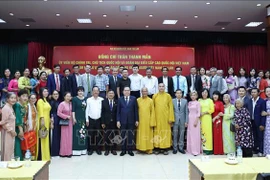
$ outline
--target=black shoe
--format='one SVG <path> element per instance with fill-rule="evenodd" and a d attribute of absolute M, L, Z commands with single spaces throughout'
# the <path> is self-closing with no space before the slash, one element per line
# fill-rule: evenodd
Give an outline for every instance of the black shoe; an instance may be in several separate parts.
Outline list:
<path fill-rule="evenodd" d="M 127 152 L 123 151 L 120 153 L 120 156 L 124 156 L 126 153 Z"/>
<path fill-rule="evenodd" d="M 177 150 L 173 150 L 173 154 L 177 154 Z"/>
<path fill-rule="evenodd" d="M 163 153 L 165 155 L 169 155 L 169 152 L 166 150 L 164 150 Z"/>
<path fill-rule="evenodd" d="M 128 151 L 128 153 L 130 156 L 134 156 L 134 153 L 132 151 Z"/>
<path fill-rule="evenodd" d="M 92 155 L 93 154 L 93 150 L 89 150 L 91 151 L 88 151 L 88 155 Z"/>
<path fill-rule="evenodd" d="M 183 154 L 186 154 L 184 150 L 183 149 L 179 149 L 179 152 Z"/>
<path fill-rule="evenodd" d="M 109 154 L 109 151 L 107 149 L 104 154 L 106 156 L 110 155 Z"/>
<path fill-rule="evenodd" d="M 98 155 L 102 155 L 101 151 L 100 150 L 96 150 L 96 152 Z"/>
<path fill-rule="evenodd" d="M 65 157 L 70 158 L 73 157 L 71 156 L 73 155 L 69 155 Z"/>
<path fill-rule="evenodd" d="M 113 150 L 110 152 L 114 155 L 117 155 L 117 152 L 114 150 Z"/>

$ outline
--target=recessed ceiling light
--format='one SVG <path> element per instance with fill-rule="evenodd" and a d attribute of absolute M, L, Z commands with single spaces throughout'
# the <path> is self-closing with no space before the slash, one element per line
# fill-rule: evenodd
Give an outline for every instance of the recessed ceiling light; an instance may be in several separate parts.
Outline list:
<path fill-rule="evenodd" d="M 57 12 L 56 16 L 60 16 L 59 12 L 58 14 Z"/>
<path fill-rule="evenodd" d="M 103 17 L 107 17 L 107 15 L 105 14 L 103 14 Z"/>
<path fill-rule="evenodd" d="M 91 12 L 87 13 L 90 15 L 91 15 Z"/>
<path fill-rule="evenodd" d="M 223 30 L 225 30 L 225 27 L 220 28 Z"/>
<path fill-rule="evenodd" d="M 185 26 L 183 27 L 186 29 L 189 27 Z"/>
<path fill-rule="evenodd" d="M 78 23 L 92 23 L 91 19 L 77 19 Z"/>
<path fill-rule="evenodd" d="M 262 31 L 265 31 L 265 28 L 263 28 Z"/>
<path fill-rule="evenodd" d="M 11 11 L 9 14 L 10 16 L 14 16 L 14 15 Z"/>
<path fill-rule="evenodd" d="M 238 17 L 237 20 L 241 20 L 241 17 Z"/>
<path fill-rule="evenodd" d="M 198 18 L 197 14 L 196 16 L 195 14 L 194 18 Z"/>
<path fill-rule="evenodd" d="M 109 28 L 109 25 L 106 25 L 106 28 Z"/>
<path fill-rule="evenodd" d="M 163 24 L 176 24 L 178 20 L 165 20 L 164 19 Z"/>
<path fill-rule="evenodd" d="M 159 2 L 157 0 L 153 0 L 154 4 L 155 3 Z"/>
<path fill-rule="evenodd" d="M 47 2 L 47 0 L 42 0 L 45 2 Z"/>
<path fill-rule="evenodd" d="M 210 5 L 211 3 L 210 2 L 206 2 L 206 5 Z"/>
<path fill-rule="evenodd" d="M 102 0 L 98 0 L 99 3 L 100 1 L 100 3 L 104 1 Z"/>
<path fill-rule="evenodd" d="M 261 5 L 262 4 L 257 4 L 257 7 L 260 7 Z"/>
<path fill-rule="evenodd" d="M 31 25 L 27 24 L 24 26 L 28 27 Z"/>
<path fill-rule="evenodd" d="M 246 23 L 245 27 L 256 27 L 262 24 L 264 22 L 251 22 L 247 24 Z"/>
<path fill-rule="evenodd" d="M 0 18 L 0 23 L 6 23 L 6 21 L 5 21 L 1 19 Z"/>
<path fill-rule="evenodd" d="M 121 5 L 120 7 L 119 5 L 120 11 L 124 11 L 125 13 L 125 11 L 129 12 L 134 11 L 136 10 L 136 6 L 134 5 Z"/>
<path fill-rule="evenodd" d="M 147 25 L 144 27 L 149 28 L 149 26 Z"/>
<path fill-rule="evenodd" d="M 151 14 L 149 14 L 149 17 L 153 17 L 153 15 Z"/>

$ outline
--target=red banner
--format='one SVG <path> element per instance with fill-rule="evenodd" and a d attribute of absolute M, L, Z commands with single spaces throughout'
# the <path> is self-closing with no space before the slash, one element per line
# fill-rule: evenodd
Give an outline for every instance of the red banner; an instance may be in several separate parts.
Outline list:
<path fill-rule="evenodd" d="M 92 64 L 92 69 L 96 69 L 100 64 L 101 66 L 110 65 L 112 69 L 114 67 L 118 67 L 123 64 L 129 71 L 129 73 L 132 73 L 132 64 L 138 64 L 140 68 L 140 74 L 145 75 L 145 71 L 144 71 L 147 67 L 151 67 L 153 70 L 153 75 L 160 76 L 162 67 L 169 67 L 169 75 L 174 75 L 175 73 L 174 68 L 177 66 L 181 66 L 183 69 L 183 75 L 188 75 L 190 67 L 195 65 L 194 56 L 194 48 L 188 47 L 166 47 L 144 46 L 136 46 L 132 47 L 122 46 L 54 46 L 53 64 L 61 64 L 61 69 L 67 68 L 71 69 L 74 64 L 80 65 L 80 69 L 83 69 L 86 64 Z M 92 70 L 92 74 L 96 74 L 96 70 Z M 81 70 L 81 74 L 85 71 Z"/>

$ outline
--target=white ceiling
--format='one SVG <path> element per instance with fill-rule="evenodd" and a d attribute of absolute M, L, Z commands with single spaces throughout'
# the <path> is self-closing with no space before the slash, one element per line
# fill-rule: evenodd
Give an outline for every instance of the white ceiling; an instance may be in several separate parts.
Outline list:
<path fill-rule="evenodd" d="M 247 1 L 237 1 L 231 0 L 225 1 L 221 0 L 215 1 L 204 1 L 200 0 L 194 1 L 188 1 L 176 0 L 172 1 L 164 0 L 159 0 L 156 4 L 151 0 L 127 1 L 121 1 L 105 0 L 101 3 L 96 0 L 86 0 L 82 1 L 78 0 L 47 0 L 47 3 L 43 0 L 0 0 L 0 18 L 8 23 L 0 23 L 0 29 L 89 29 L 129 29 L 158 30 L 175 30 L 198 31 L 220 31 L 243 32 L 262 32 L 262 29 L 266 27 L 266 17 L 267 13 L 266 6 L 270 4 L 270 1 L 251 0 Z M 119 5 L 136 5 L 136 12 L 119 12 Z M 265 23 L 255 28 L 246 28 L 245 25 L 252 21 L 261 21 Z M 76 18 L 91 18 L 93 24 L 79 24 Z M 162 25 L 164 19 L 173 19 L 178 20 L 177 25 Z M 223 31 L 221 26 L 213 26 L 218 22 L 231 22 Z M 25 23 L 19 20 L 19 18 L 32 18 L 37 22 Z M 56 13 L 60 13 L 60 17 L 56 17 Z M 149 18 L 149 14 L 153 14 L 153 18 Z M 8 15 L 11 11 L 15 16 Z M 211 5 L 206 5 L 206 2 L 211 2 Z M 107 14 L 106 19 L 101 15 Z M 241 20 L 237 20 L 237 17 L 241 17 Z M 195 14 L 200 17 L 194 18 Z M 26 24 L 31 26 L 26 28 Z M 260 7 L 256 6 L 260 3 Z M 105 27 L 109 24 L 109 28 Z M 188 28 L 184 28 L 185 24 Z"/>

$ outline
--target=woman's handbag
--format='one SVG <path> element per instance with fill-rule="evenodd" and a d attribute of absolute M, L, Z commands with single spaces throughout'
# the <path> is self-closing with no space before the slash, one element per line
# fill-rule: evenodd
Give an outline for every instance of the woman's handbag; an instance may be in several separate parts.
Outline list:
<path fill-rule="evenodd" d="M 38 132 L 39 138 L 44 139 L 47 137 L 48 133 L 49 132 L 45 126 L 44 126 L 40 127 L 40 128 Z"/>
<path fill-rule="evenodd" d="M 231 121 L 230 126 L 230 130 L 231 132 L 235 132 L 236 130 L 235 131 L 235 126 Z"/>
<path fill-rule="evenodd" d="M 59 125 L 62 126 L 68 126 L 69 124 L 69 119 L 60 119 L 59 121 Z"/>

